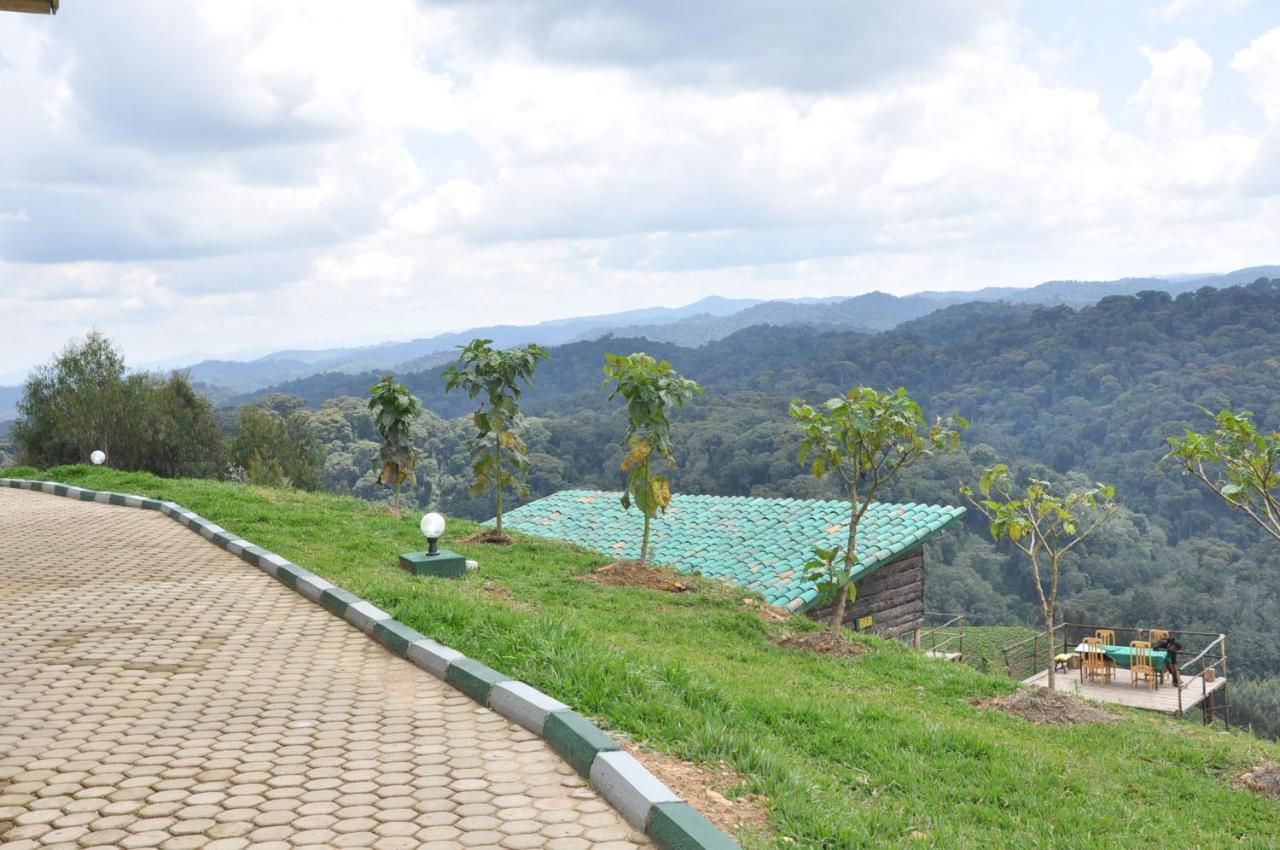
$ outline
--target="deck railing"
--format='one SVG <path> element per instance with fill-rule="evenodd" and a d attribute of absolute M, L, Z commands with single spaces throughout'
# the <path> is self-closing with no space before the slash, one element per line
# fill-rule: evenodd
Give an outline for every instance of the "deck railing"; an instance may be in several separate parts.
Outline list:
<path fill-rule="evenodd" d="M 1084 637 L 1093 636 L 1100 628 L 1115 631 L 1117 644 L 1126 645 L 1136 640 L 1149 640 L 1151 628 L 1134 628 L 1095 624 L 1061 623 L 1054 627 L 1052 645 L 1043 632 L 1001 649 L 1004 672 L 1015 679 L 1024 680 L 1048 668 L 1056 652 L 1071 653 Z M 1198 677 L 1204 723 L 1210 723 L 1220 714 L 1229 729 L 1229 706 L 1225 684 L 1212 694 L 1204 677 L 1205 671 L 1212 670 L 1225 681 L 1227 673 L 1226 634 L 1179 630 L 1171 631 L 1183 646 L 1181 653 L 1183 658 L 1200 647 L 1198 653 L 1177 665 L 1183 686 L 1177 689 L 1178 717 L 1184 714 L 1183 692 L 1187 681 Z"/>
<path fill-rule="evenodd" d="M 1021 681 L 1048 667 L 1052 663 L 1053 647 L 1049 642 L 1046 634 L 1042 631 L 1038 631 L 1033 636 L 1001 649 L 1003 673 Z M 1054 628 L 1054 645 L 1056 645 L 1058 630 L 1064 627 L 1062 623 Z"/>
<path fill-rule="evenodd" d="M 965 614 L 937 612 L 925 612 L 925 623 L 932 621 L 935 625 L 926 625 L 913 631 L 909 637 L 914 648 L 919 651 L 944 655 L 957 654 L 963 659 L 963 641 L 965 625 Z"/>

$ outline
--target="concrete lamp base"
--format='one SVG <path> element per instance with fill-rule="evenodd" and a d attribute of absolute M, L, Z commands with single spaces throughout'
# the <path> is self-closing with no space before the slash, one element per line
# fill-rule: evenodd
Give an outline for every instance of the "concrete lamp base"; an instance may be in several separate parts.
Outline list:
<path fill-rule="evenodd" d="M 466 571 L 466 561 L 464 557 L 448 550 L 441 549 L 435 555 L 424 552 L 401 553 L 399 563 L 402 568 L 415 575 L 421 575 L 441 577 L 462 577 Z"/>

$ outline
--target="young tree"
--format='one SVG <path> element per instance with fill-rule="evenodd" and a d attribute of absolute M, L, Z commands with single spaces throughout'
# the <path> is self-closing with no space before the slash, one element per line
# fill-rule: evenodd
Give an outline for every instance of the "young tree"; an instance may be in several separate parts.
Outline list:
<path fill-rule="evenodd" d="M 421 411 L 421 403 L 405 386 L 395 383 L 393 375 L 389 374 L 370 388 L 369 410 L 374 411 L 374 425 L 382 440 L 379 457 L 382 465 L 378 480 L 381 485 L 394 487 L 394 511 L 398 514 L 401 509 L 401 487 L 406 480 L 413 484 L 416 455 L 411 438 L 410 427 L 413 420 Z"/>
<path fill-rule="evenodd" d="M 628 425 L 625 456 L 620 468 L 627 474 L 627 483 L 621 501 L 624 509 L 629 509 L 633 501 L 643 516 L 643 530 L 639 560 L 641 565 L 647 561 L 652 521 L 660 510 L 665 512 L 671 497 L 669 480 L 664 473 L 677 466 L 671 448 L 667 408 L 680 405 L 703 390 L 695 382 L 678 374 L 667 361 L 658 361 L 645 353 L 634 353 L 628 356 L 605 354 L 606 385 L 613 384 L 609 400 L 621 395 L 627 403 Z M 663 462 L 665 470 L 656 470 L 653 464 L 657 458 Z"/>
<path fill-rule="evenodd" d="M 1050 483 L 1030 478 L 1024 490 L 1017 492 L 1005 465 L 1000 464 L 985 470 L 979 481 L 979 498 L 975 498 L 971 487 L 962 487 L 961 492 L 990 523 L 990 532 L 994 540 L 1007 539 L 1029 559 L 1044 621 L 1046 637 L 1050 653 L 1054 644 L 1054 621 L 1062 560 L 1075 546 L 1098 530 L 1120 508 L 1114 500 L 1114 487 L 1102 484 L 1058 496 L 1050 493 Z M 1051 690 L 1055 684 L 1054 664 L 1048 664 L 1048 686 Z"/>
<path fill-rule="evenodd" d="M 482 393 L 486 396 L 472 418 L 477 432 L 471 442 L 472 458 L 471 496 L 492 490 L 495 515 L 495 534 L 499 540 L 503 538 L 503 491 L 510 488 L 522 496 L 528 493 L 527 476 L 528 468 L 527 447 L 518 432 L 522 419 L 519 403 L 522 383 L 529 385 L 539 362 L 548 357 L 547 349 L 536 344 L 505 350 L 495 349 L 489 339 L 476 339 L 462 349 L 458 362 L 445 370 L 446 392 L 461 386 L 472 400 Z"/>
<path fill-rule="evenodd" d="M 959 446 L 959 430 L 968 424 L 962 417 L 939 418 L 928 428 L 919 405 L 909 397 L 903 388 L 885 394 L 868 387 L 855 387 L 841 397 L 833 398 L 816 408 L 798 399 L 791 403 L 789 412 L 804 435 L 796 457 L 818 478 L 837 475 L 850 501 L 850 517 L 843 559 L 837 564 L 833 552 L 822 569 L 810 569 L 810 577 L 819 582 L 825 597 L 835 597 L 830 630 L 837 635 L 842 628 L 845 608 L 855 592 L 851 577 L 859 560 L 857 545 L 859 525 L 879 491 L 902 470 L 935 453 L 954 450 Z"/>
<path fill-rule="evenodd" d="M 1240 510 L 1275 540 L 1280 541 L 1280 430 L 1269 433 L 1260 432 L 1253 422 L 1253 414 L 1247 410 L 1237 414 L 1223 410 L 1214 417 L 1216 427 L 1210 433 L 1198 433 L 1188 429 L 1183 438 L 1169 437 L 1170 451 L 1160 462 L 1174 458 L 1182 467 L 1185 474 L 1191 474 L 1231 506 Z"/>

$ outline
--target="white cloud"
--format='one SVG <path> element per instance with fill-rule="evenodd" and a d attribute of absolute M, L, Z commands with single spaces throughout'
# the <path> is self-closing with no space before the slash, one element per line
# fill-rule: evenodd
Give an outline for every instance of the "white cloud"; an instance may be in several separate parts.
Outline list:
<path fill-rule="evenodd" d="M 1280 27 L 1276 27 L 1263 34 L 1233 56 L 1231 67 L 1244 77 L 1251 96 L 1271 123 L 1280 123 Z"/>
<path fill-rule="evenodd" d="M 358 5 L 208 0 L 177 16 L 169 5 L 67 6 L 57 18 L 8 21 L 0 33 L 0 110 L 14 130 L 0 136 L 0 314 L 20 317 L 0 345 L 0 372 L 23 365 L 96 323 L 121 340 L 139 362 L 186 351 L 411 337 L 495 322 L 518 323 L 724 294 L 768 297 L 1024 284 L 1060 277 L 1104 278 L 1166 270 L 1228 268 L 1269 262 L 1280 215 L 1278 29 L 1237 51 L 1230 64 L 1274 126 L 1266 133 L 1221 132 L 1205 123 L 1214 60 L 1194 39 L 1145 53 L 1151 70 L 1130 101 L 1145 117 L 1146 132 L 1130 133 L 1097 91 L 1048 82 L 1040 70 L 1076 60 L 1070 51 L 1053 59 L 995 3 L 960 21 L 942 14 L 913 34 L 901 10 L 875 5 L 839 18 L 734 15 L 720 41 L 694 38 L 729 7 L 712 3 L 686 21 L 674 5 L 572 4 L 511 3 L 426 5 L 390 0 L 374 16 Z M 840 41 L 902 47 L 892 68 L 870 67 L 866 56 L 816 55 Z M 628 26 L 642 37 L 632 52 L 606 50 Z M 828 17 L 848 7 L 812 1 Z"/>
<path fill-rule="evenodd" d="M 1201 132 L 1203 121 L 1203 96 L 1212 75 L 1212 59 L 1193 39 L 1183 38 L 1171 49 L 1162 51 L 1147 47 L 1141 49 L 1151 66 L 1151 72 L 1133 97 L 1133 102 L 1144 109 L 1147 130 L 1154 137 L 1173 139 L 1195 136 Z"/>
<path fill-rule="evenodd" d="M 1168 0 L 1163 5 L 1158 7 L 1155 13 L 1158 18 L 1166 22 L 1175 22 L 1195 15 L 1216 14 L 1235 11 L 1250 5 L 1251 0 Z"/>

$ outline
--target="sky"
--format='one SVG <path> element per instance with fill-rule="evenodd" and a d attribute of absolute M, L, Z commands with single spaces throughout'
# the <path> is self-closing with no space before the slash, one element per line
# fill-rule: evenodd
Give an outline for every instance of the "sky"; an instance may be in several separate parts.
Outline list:
<path fill-rule="evenodd" d="M 0 378 L 12 380 L 94 326 L 104 330 L 134 363 L 418 337 L 485 324 L 515 324 L 656 305 L 680 306 L 706 295 L 769 298 L 1032 285 L 1045 280 L 1219 271 L 1280 262 L 1280 5 L 1268 0 L 895 0 L 645 0 L 379 0 L 377 5 L 319 0 L 63 1 L 58 16 L 0 14 Z"/>

